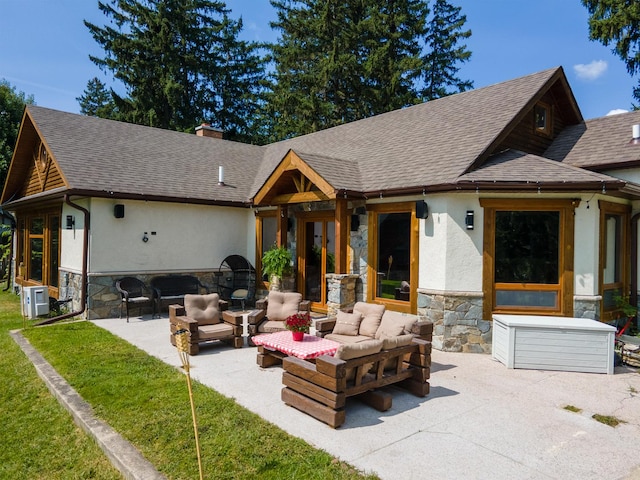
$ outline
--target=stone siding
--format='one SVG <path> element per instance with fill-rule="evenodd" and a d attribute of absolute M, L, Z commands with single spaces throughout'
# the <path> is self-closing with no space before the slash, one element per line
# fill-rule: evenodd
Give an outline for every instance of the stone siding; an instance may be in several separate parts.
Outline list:
<path fill-rule="evenodd" d="M 492 340 L 491 322 L 482 319 L 482 295 L 474 292 L 439 292 L 418 290 L 418 314 L 434 323 L 433 342 L 433 348 L 444 351 L 455 352 L 490 353 Z"/>

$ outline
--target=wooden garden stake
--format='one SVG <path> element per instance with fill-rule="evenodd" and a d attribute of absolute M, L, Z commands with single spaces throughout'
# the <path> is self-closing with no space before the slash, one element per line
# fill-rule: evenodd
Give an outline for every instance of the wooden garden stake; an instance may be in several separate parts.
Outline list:
<path fill-rule="evenodd" d="M 176 346 L 179 354 L 183 369 L 186 375 L 193 423 L 197 455 L 200 480 L 203 480 L 203 471 L 200 451 L 199 440 L 196 416 L 195 405 L 193 395 L 190 373 L 189 352 L 189 340 L 190 332 L 184 328 L 175 332 Z"/>

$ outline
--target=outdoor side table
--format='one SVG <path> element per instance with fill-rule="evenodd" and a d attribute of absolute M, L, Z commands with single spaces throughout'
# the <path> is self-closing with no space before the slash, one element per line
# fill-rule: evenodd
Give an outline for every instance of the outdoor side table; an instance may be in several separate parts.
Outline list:
<path fill-rule="evenodd" d="M 302 341 L 294 341 L 290 331 L 282 331 L 269 334 L 264 334 L 253 337 L 253 342 L 258 346 L 257 363 L 260 367 L 265 368 L 274 365 L 281 364 L 283 358 L 287 356 L 294 356 L 298 358 L 307 360 L 316 358 L 322 355 L 334 355 L 340 345 L 339 343 L 313 335 L 305 334 Z"/>

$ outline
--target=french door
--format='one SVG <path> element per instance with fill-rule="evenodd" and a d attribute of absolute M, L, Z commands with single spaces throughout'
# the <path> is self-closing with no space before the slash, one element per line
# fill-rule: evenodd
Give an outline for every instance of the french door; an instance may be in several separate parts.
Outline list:
<path fill-rule="evenodd" d="M 298 283 L 302 288 L 303 298 L 311 302 L 311 306 L 314 311 L 327 312 L 327 285 L 325 279 L 326 273 L 335 273 L 335 247 L 336 243 L 335 228 L 335 216 L 334 211 L 324 212 L 302 214 L 298 220 L 298 237 L 297 241 L 298 269 Z"/>

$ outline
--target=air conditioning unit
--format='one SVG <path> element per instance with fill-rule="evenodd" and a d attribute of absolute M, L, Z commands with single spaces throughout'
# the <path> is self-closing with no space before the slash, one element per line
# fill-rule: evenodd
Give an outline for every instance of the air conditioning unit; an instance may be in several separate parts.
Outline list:
<path fill-rule="evenodd" d="M 23 296 L 22 300 L 23 304 L 23 313 L 30 319 L 49 314 L 49 302 L 48 287 L 46 286 L 23 287 Z"/>

